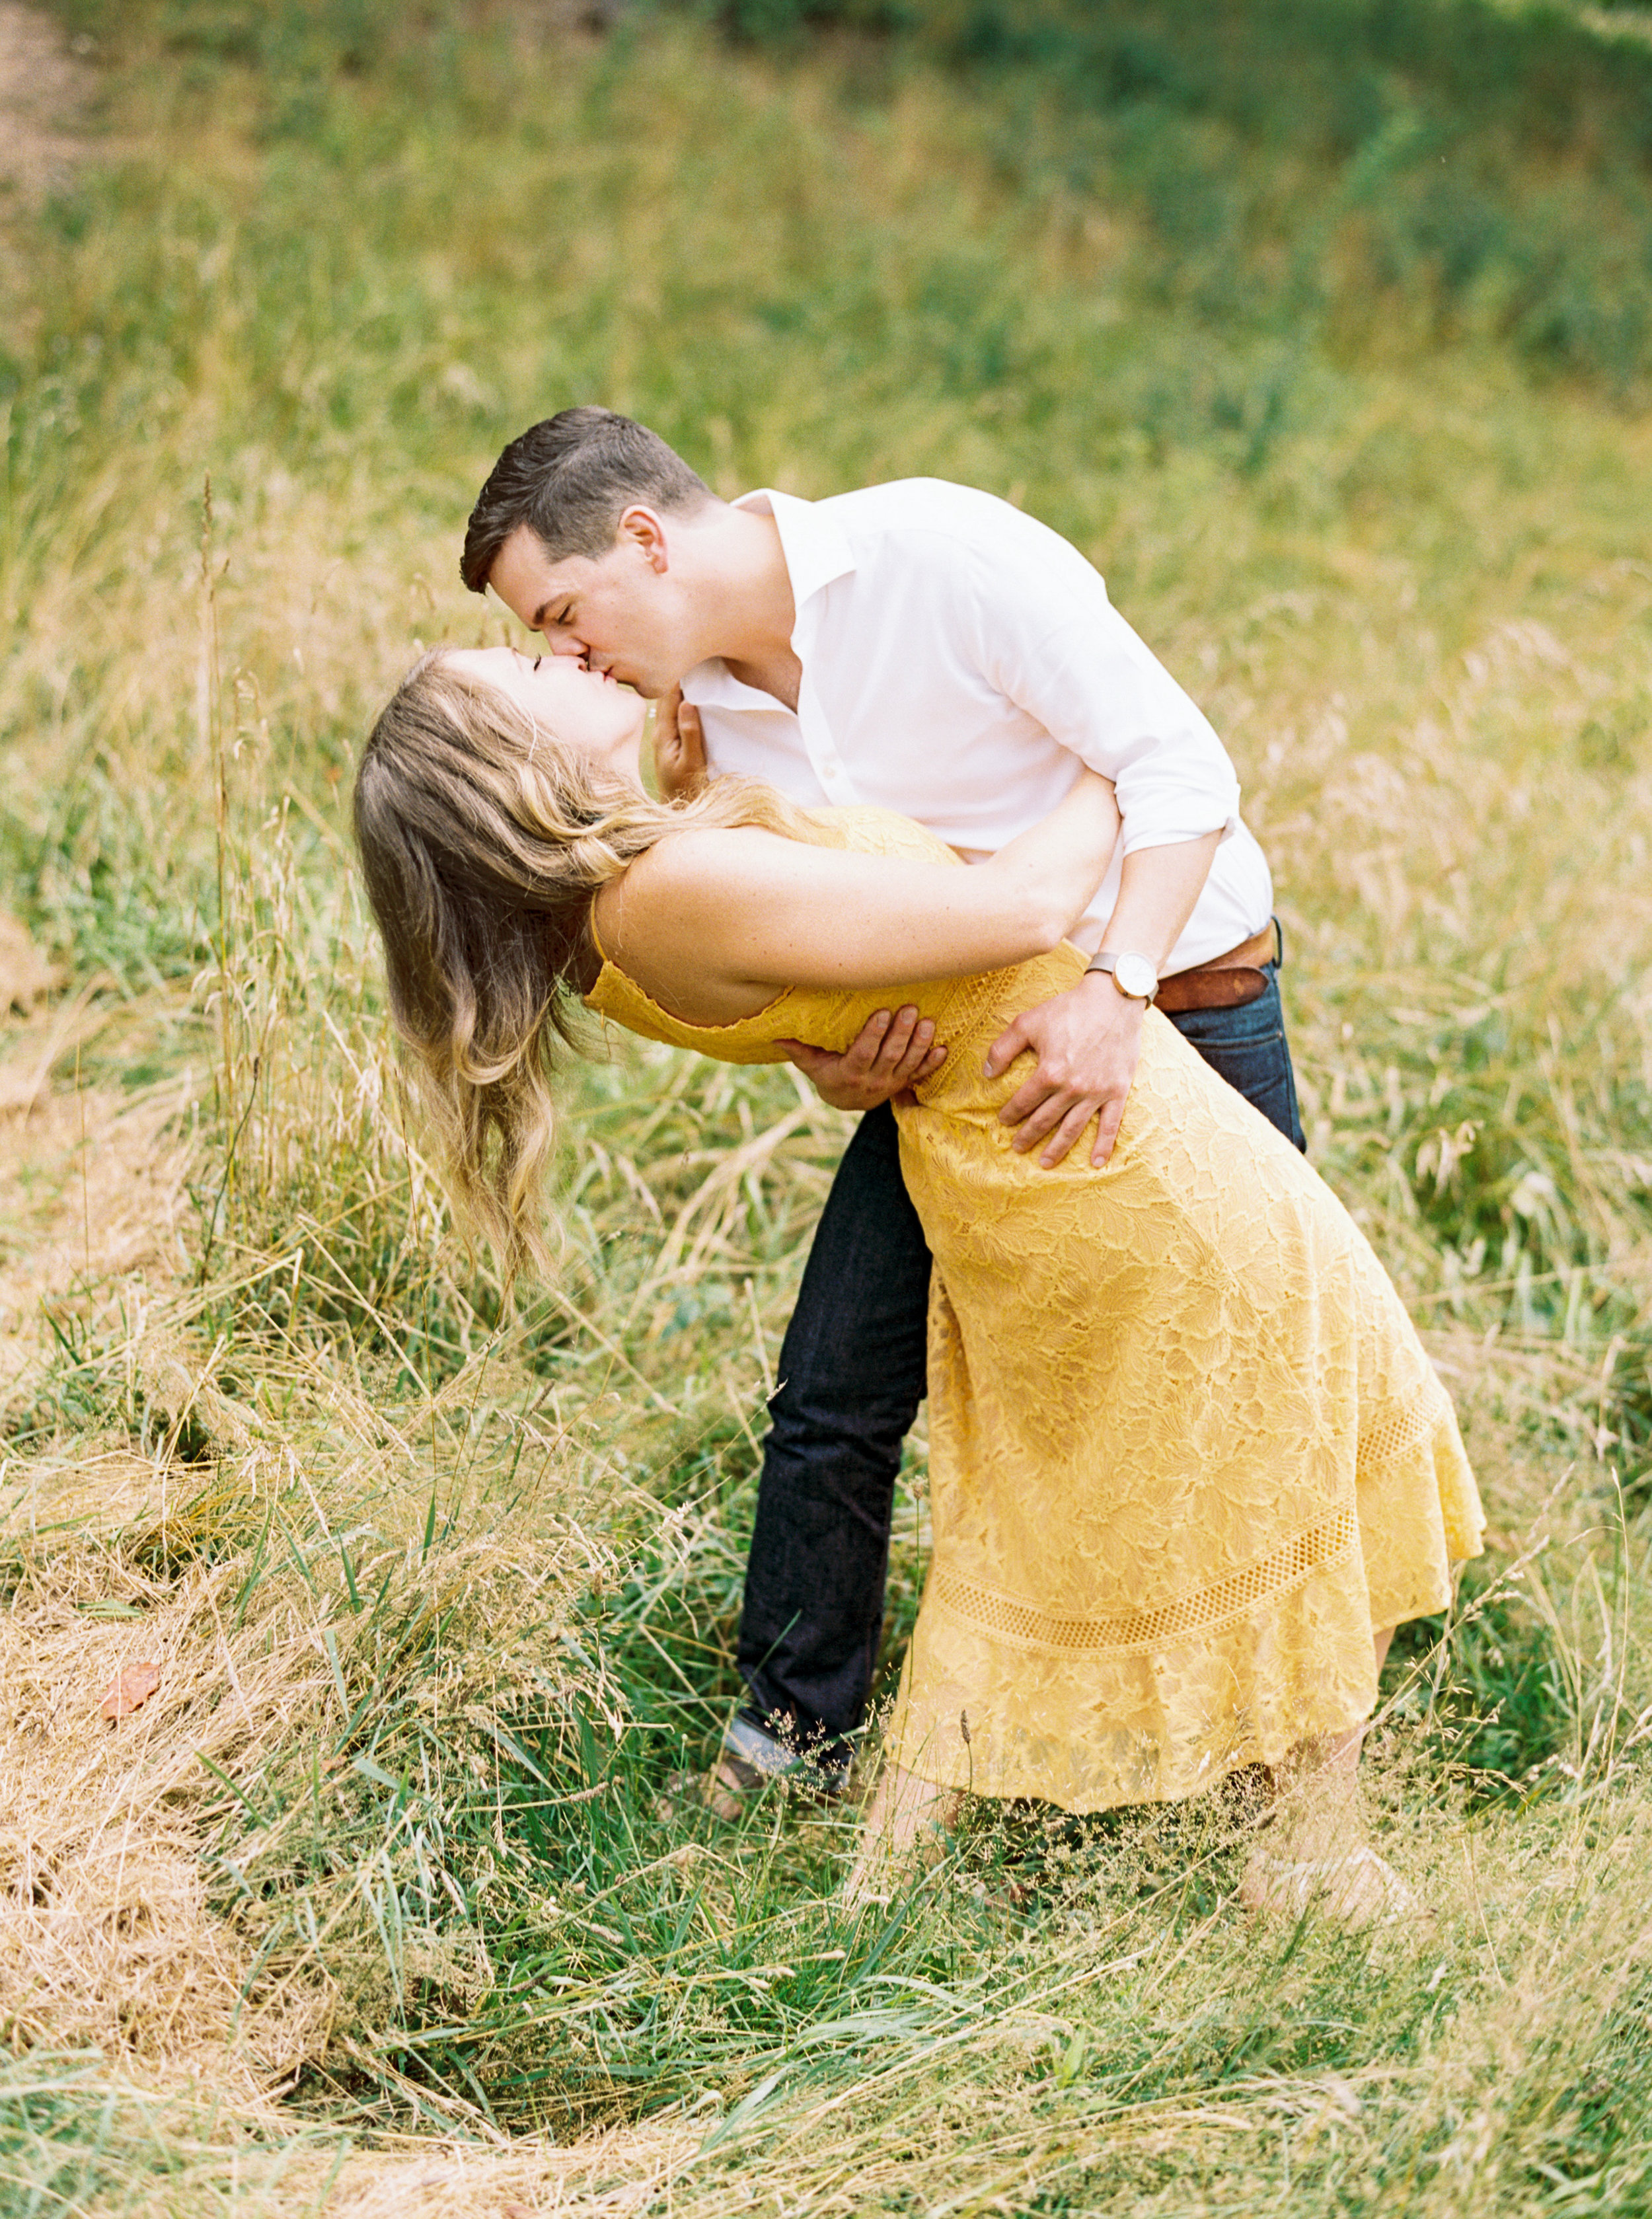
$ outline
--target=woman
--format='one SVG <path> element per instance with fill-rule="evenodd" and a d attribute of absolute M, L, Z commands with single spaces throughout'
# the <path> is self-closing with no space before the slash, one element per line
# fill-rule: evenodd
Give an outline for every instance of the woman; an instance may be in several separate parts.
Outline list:
<path fill-rule="evenodd" d="M 1061 935 L 1090 901 L 1117 816 L 1106 783 L 1086 774 L 1045 824 L 970 869 L 920 827 L 879 811 L 801 812 L 764 787 L 724 780 L 669 807 L 649 799 L 640 777 L 643 705 L 599 672 L 500 650 L 437 652 L 410 672 L 370 737 L 356 781 L 356 828 L 401 1030 L 413 1049 L 459 1202 L 512 1258 L 537 1251 L 533 1194 L 551 1128 L 545 1054 L 573 999 L 636 1032 L 732 1061 L 781 1060 L 786 1037 L 842 1050 L 874 1009 L 915 1003 L 951 1046 L 941 1071 L 898 1106 L 904 1173 L 935 1259 L 929 1376 L 933 1556 L 854 1886 L 863 1890 L 957 1792 L 1045 1799 L 1073 1812 L 1189 1795 L 1244 1764 L 1268 1765 L 1283 1792 L 1270 1846 L 1254 1852 L 1242 1892 L 1251 1905 L 1297 1909 L 1318 1893 L 1355 1924 L 1415 1908 L 1402 1884 L 1353 1831 L 1352 1769 L 1394 1625 L 1446 1606 L 1452 1562 L 1479 1552 L 1482 1514 L 1449 1402 L 1369 1244 L 1302 1158 L 1150 1011 L 1137 1076 L 1113 1159 L 1096 1171 L 1081 1148 L 1053 1172 L 1017 1153 L 997 1115 L 1017 1077 L 984 1078 L 983 1053 L 1013 1014 L 1071 985 L 1085 960 Z"/>

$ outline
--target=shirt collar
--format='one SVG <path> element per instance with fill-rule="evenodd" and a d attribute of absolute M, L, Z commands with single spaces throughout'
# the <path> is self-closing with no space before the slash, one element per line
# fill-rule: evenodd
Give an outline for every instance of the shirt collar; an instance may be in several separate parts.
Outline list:
<path fill-rule="evenodd" d="M 782 713 L 781 705 L 771 694 L 751 687 L 734 677 L 720 657 L 712 657 L 692 668 L 681 681 L 684 699 L 699 706 L 711 706 L 739 712 L 756 711 Z"/>
<path fill-rule="evenodd" d="M 739 496 L 731 506 L 773 516 L 793 592 L 795 612 L 792 646 L 805 662 L 810 626 L 804 620 L 805 605 L 836 579 L 853 573 L 857 566 L 847 535 L 819 504 L 765 488 Z M 699 705 L 736 711 L 779 711 L 773 698 L 735 679 L 721 659 L 713 657 L 695 667 L 682 681 L 685 698 Z"/>
<path fill-rule="evenodd" d="M 805 603 L 838 578 L 853 573 L 857 565 L 847 536 L 822 505 L 765 488 L 740 496 L 732 506 L 773 516 L 792 588 L 795 606 L 800 620 Z"/>

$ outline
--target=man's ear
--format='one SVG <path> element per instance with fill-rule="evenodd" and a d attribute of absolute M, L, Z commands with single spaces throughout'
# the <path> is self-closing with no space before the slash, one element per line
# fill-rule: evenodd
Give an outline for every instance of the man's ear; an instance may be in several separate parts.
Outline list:
<path fill-rule="evenodd" d="M 642 505 L 633 505 L 623 512 L 618 520 L 617 538 L 620 544 L 635 544 L 657 574 L 663 575 L 670 568 L 670 553 L 665 525 L 658 513 Z"/>

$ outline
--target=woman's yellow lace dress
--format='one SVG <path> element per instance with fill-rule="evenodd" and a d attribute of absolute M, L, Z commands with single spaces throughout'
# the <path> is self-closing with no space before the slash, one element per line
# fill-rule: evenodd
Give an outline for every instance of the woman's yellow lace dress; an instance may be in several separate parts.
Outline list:
<path fill-rule="evenodd" d="M 736 1063 L 782 1060 L 781 1037 L 843 1050 L 873 1010 L 910 1002 L 934 1018 L 950 1054 L 941 1072 L 897 1108 L 904 1176 L 935 1256 L 928 1378 L 933 1557 L 887 1744 L 899 1762 L 930 1781 L 1000 1797 L 1041 1797 L 1073 1811 L 1187 1795 L 1239 1763 L 1278 1761 L 1302 1737 L 1349 1728 L 1374 1706 L 1373 1631 L 1446 1606 L 1452 1561 L 1479 1553 L 1483 1515 L 1451 1408 L 1393 1288 L 1362 1234 L 1300 1153 L 1204 1064 L 1162 1015 L 1147 1013 L 1140 1066 L 1110 1163 L 1091 1168 L 1087 1141 L 1053 1172 L 1015 1152 L 997 1115 L 1027 1066 L 992 1083 L 981 1075 L 987 1047 L 1015 1015 L 1074 984 L 1086 959 L 1066 946 L 1047 957 L 978 978 L 850 992 L 791 990 L 743 1022 L 705 1028 L 676 1020 L 606 962 L 587 1004 L 630 1030 Z M 951 853 L 907 819 L 857 809 L 821 813 L 829 836 L 859 850 L 935 861 Z"/>

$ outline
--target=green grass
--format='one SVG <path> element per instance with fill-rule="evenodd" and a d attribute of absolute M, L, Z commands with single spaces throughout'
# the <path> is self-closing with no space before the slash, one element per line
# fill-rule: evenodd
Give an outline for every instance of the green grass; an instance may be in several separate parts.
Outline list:
<path fill-rule="evenodd" d="M 686 16 L 635 16 L 609 38 L 543 42 L 503 10 L 77 5 L 101 67 L 99 145 L 57 198 L 9 217 L 0 568 L 3 898 L 69 975 L 53 1006 L 7 1021 L 4 1168 L 0 1873 L 0 2207 L 43 2213 L 413 2209 L 417 2178 L 458 2212 L 624 2195 L 637 2211 L 1637 2213 L 1652 2196 L 1647 2073 L 1649 1267 L 1652 590 L 1645 550 L 1643 63 L 1553 11 L 1324 8 L 1105 9 L 842 18 L 811 45 L 789 8 L 732 16 L 733 43 Z M 1319 1925 L 1258 1930 L 1230 1907 L 1242 1849 L 1226 1805 L 1071 1824 L 979 1808 L 922 1886 L 856 1920 L 837 1901 L 850 1824 L 773 1799 L 724 1830 L 675 1792 L 722 1728 L 766 1383 L 844 1124 L 783 1071 L 719 1071 L 636 1043 L 567 1072 L 556 1282 L 517 1306 L 456 1243 L 394 1080 L 373 949 L 340 828 L 353 747 L 419 641 L 503 635 L 456 577 L 463 515 L 500 443 L 537 414 L 595 397 L 657 424 L 723 489 L 776 482 L 807 494 L 927 470 L 1002 491 L 1071 535 L 1230 740 L 1280 885 L 1288 1003 L 1315 1153 L 1408 1292 L 1457 1397 L 1494 1524 L 1453 1620 L 1402 1638 L 1369 1773 L 1378 1837 L 1439 1908 L 1432 1932 L 1357 1944 Z M 886 1647 L 897 1658 L 923 1572 L 922 1435 L 902 1493 Z M 1543 238 L 1589 343 L 1541 344 L 1510 273 Z M 1466 277 L 1425 235 L 1443 146 L 1491 244 Z M 166 1660 L 156 1705 L 105 1733 L 95 1703 L 122 1662 Z"/>

